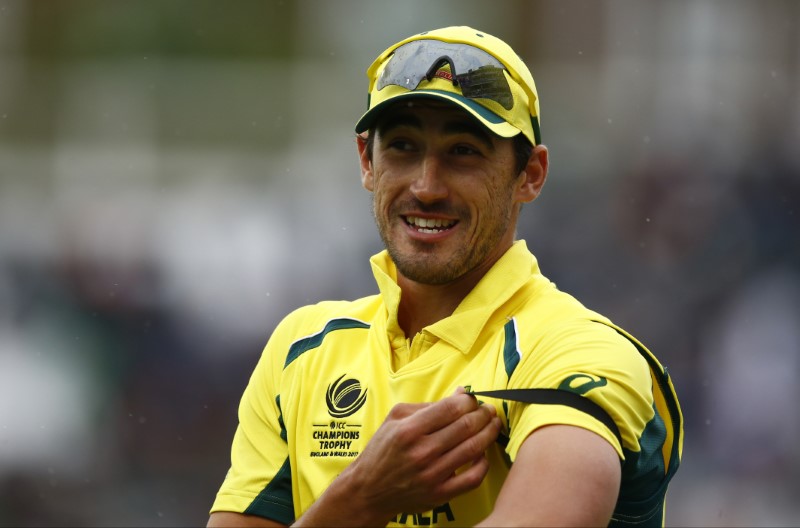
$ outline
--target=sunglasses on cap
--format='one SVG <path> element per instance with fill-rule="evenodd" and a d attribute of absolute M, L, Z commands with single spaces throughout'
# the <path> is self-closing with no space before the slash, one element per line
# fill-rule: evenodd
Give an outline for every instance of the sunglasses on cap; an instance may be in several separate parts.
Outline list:
<path fill-rule="evenodd" d="M 472 99 L 484 98 L 494 101 L 507 110 L 511 110 L 514 104 L 514 98 L 504 73 L 506 69 L 500 61 L 485 51 L 469 45 L 449 43 L 437 40 L 417 40 L 404 44 L 396 49 L 377 80 L 375 87 L 379 90 L 389 85 L 396 85 L 414 91 L 423 80 L 431 81 L 435 77 L 448 79 L 460 89 L 463 96 Z M 450 71 L 442 70 L 445 65 L 449 66 Z"/>

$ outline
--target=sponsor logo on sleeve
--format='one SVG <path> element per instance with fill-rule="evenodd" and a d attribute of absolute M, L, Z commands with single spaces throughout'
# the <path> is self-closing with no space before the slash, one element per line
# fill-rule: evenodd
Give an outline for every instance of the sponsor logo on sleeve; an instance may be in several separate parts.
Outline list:
<path fill-rule="evenodd" d="M 558 389 L 572 392 L 581 395 L 585 394 L 593 389 L 607 385 L 608 382 L 606 378 L 597 376 L 593 376 L 586 374 L 574 374 L 563 380 L 559 386 Z"/>

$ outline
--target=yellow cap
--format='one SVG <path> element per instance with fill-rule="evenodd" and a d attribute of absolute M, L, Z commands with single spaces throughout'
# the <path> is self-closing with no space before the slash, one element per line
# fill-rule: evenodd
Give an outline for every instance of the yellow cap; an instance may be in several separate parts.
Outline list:
<path fill-rule="evenodd" d="M 493 36 L 466 26 L 452 26 L 411 36 L 391 46 L 374 61 L 367 71 L 369 82 L 369 108 L 356 125 L 356 132 L 363 132 L 371 127 L 380 113 L 391 103 L 407 98 L 426 97 L 444 99 L 460 106 L 470 113 L 491 131 L 502 137 L 513 137 L 521 133 L 534 145 L 541 144 L 539 125 L 539 101 L 533 78 L 527 66 L 507 43 Z M 470 98 L 463 95 L 461 87 L 453 83 L 445 72 L 450 70 L 447 64 L 428 80 L 424 78 L 417 86 L 406 87 L 391 83 L 379 88 L 377 82 L 396 50 L 405 44 L 419 40 L 436 40 L 451 44 L 464 44 L 484 51 L 499 61 L 504 68 L 503 72 L 514 101 L 508 108 L 499 102 L 488 98 Z"/>

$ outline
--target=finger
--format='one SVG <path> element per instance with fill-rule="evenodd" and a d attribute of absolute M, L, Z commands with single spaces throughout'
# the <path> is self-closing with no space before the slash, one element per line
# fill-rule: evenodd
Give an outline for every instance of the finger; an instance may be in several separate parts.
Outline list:
<path fill-rule="evenodd" d="M 490 466 L 489 462 L 486 456 L 482 455 L 473 461 L 461 471 L 456 472 L 449 478 L 442 482 L 435 492 L 441 501 L 447 501 L 466 492 L 477 488 L 482 482 L 489 470 Z"/>
<path fill-rule="evenodd" d="M 393 406 L 386 419 L 391 419 L 400 420 L 408 417 L 427 407 L 431 406 L 433 403 L 400 403 Z"/>
<path fill-rule="evenodd" d="M 491 405 L 482 405 L 477 407 L 469 412 L 462 415 L 456 420 L 436 431 L 429 434 L 430 439 L 437 443 L 444 450 L 448 450 L 454 447 L 466 439 L 476 434 L 488 425 L 496 416 L 496 409 Z"/>
<path fill-rule="evenodd" d="M 474 434 L 465 438 L 451 449 L 439 457 L 431 466 L 430 471 L 434 472 L 440 475 L 448 475 L 456 471 L 463 466 L 477 459 L 484 457 L 486 450 L 494 444 L 501 429 L 501 420 L 494 415 L 481 429 Z"/>
<path fill-rule="evenodd" d="M 418 432 L 422 434 L 430 434 L 450 425 L 466 414 L 476 410 L 479 406 L 477 400 L 473 397 L 464 393 L 458 393 L 430 404 L 416 413 L 414 417 L 416 427 L 419 427 Z"/>

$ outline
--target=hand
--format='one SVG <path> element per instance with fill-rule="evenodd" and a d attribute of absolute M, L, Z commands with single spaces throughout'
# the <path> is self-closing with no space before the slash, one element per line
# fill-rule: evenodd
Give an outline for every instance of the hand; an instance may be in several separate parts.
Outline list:
<path fill-rule="evenodd" d="M 411 513 L 427 511 L 479 485 L 490 468 L 484 452 L 495 440 L 502 426 L 493 405 L 480 405 L 475 398 L 459 388 L 454 395 L 434 403 L 412 404 L 399 404 L 395 406 L 357 459 L 344 471 L 333 485 L 341 485 L 347 487 L 346 496 L 359 504 L 358 510 L 372 512 L 371 521 L 387 523 L 395 514 L 402 512 Z"/>

